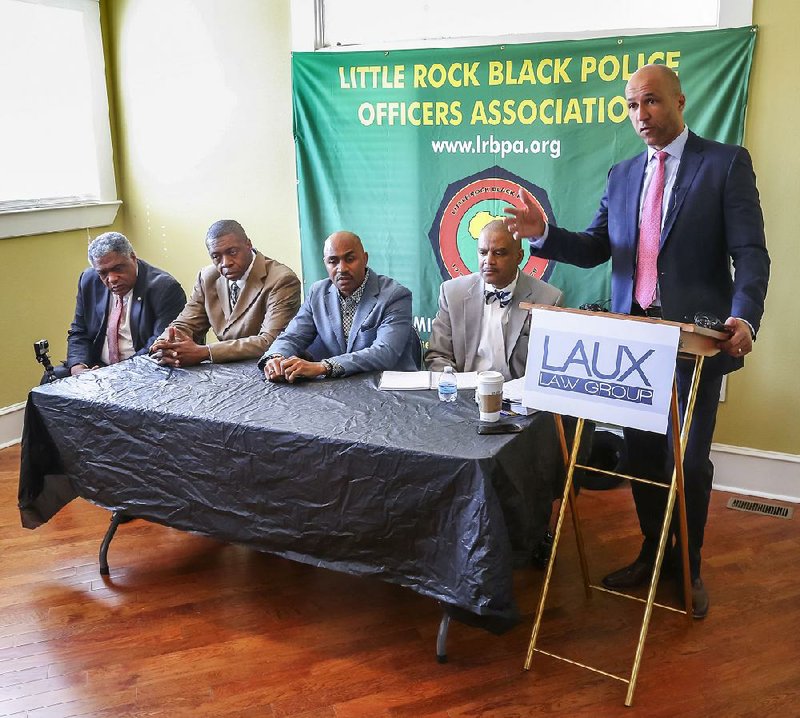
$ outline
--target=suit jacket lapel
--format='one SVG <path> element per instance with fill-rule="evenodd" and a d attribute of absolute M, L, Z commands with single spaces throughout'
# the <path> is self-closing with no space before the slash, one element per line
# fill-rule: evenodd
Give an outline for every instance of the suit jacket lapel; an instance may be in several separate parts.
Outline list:
<path fill-rule="evenodd" d="M 147 284 L 147 268 L 141 260 L 137 260 L 138 264 L 138 271 L 137 280 L 134 287 L 131 299 L 130 318 L 130 328 L 132 340 L 136 351 L 142 348 L 149 335 L 142 336 L 140 329 L 141 325 L 143 305 L 143 296 L 145 292 Z"/>
<path fill-rule="evenodd" d="M 639 207 L 644 176 L 647 159 L 647 152 L 645 151 L 631 163 L 627 177 L 626 208 L 627 231 L 625 237 L 632 252 L 631 256 L 636 257 L 636 247 L 638 239 L 639 223 Z"/>
<path fill-rule="evenodd" d="M 223 313 L 225 319 L 225 323 L 223 328 L 223 332 L 227 329 L 230 324 L 230 305 L 228 297 L 227 284 L 227 280 L 224 276 L 220 275 L 213 285 L 217 294 L 217 302 Z"/>
<path fill-rule="evenodd" d="M 465 359 L 464 366 L 473 366 L 479 345 L 484 302 L 483 285 L 480 276 L 476 274 L 475 281 L 464 295 L 463 306 L 464 325 L 461 329 L 464 336 L 464 355 Z"/>
<path fill-rule="evenodd" d="M 95 306 L 95 316 L 99 319 L 98 329 L 93 339 L 93 344 L 101 350 L 105 336 L 108 319 L 109 309 L 109 305 L 111 301 L 112 294 L 105 286 L 101 284 L 101 290 L 96 297 Z"/>
<path fill-rule="evenodd" d="M 339 297 L 337 288 L 331 282 L 325 295 L 324 302 L 328 323 L 338 344 L 341 353 L 344 353 L 346 349 L 346 341 L 343 335 L 341 310 L 339 304 Z"/>
<path fill-rule="evenodd" d="M 235 306 L 231 312 L 227 291 L 227 280 L 222 277 L 222 290 L 219 295 L 223 304 L 223 308 L 226 318 L 226 329 L 242 315 L 246 312 L 262 291 L 267 275 L 266 260 L 262 254 L 256 252 L 253 257 L 252 264 L 245 286 L 241 291 Z"/>
<path fill-rule="evenodd" d="M 353 320 L 349 336 L 345 338 L 348 352 L 353 351 L 354 338 L 358 336 L 358 331 L 377 303 L 377 299 L 379 294 L 379 284 L 377 276 L 374 271 L 370 270 L 370 275 L 367 281 L 361 300 L 357 306 Z"/>
<path fill-rule="evenodd" d="M 668 211 L 661 234 L 660 247 L 663 248 L 674 224 L 677 216 L 698 171 L 703 162 L 702 147 L 696 135 L 690 132 L 683 152 L 669 203 Z"/>
<path fill-rule="evenodd" d="M 530 302 L 535 302 L 533 289 L 526 280 L 526 276 L 520 272 L 511 303 L 508 309 L 509 313 L 508 321 L 504 329 L 504 340 L 506 361 L 510 364 L 511 354 L 516 344 L 529 313 L 518 309 L 518 304 L 523 301 Z"/>

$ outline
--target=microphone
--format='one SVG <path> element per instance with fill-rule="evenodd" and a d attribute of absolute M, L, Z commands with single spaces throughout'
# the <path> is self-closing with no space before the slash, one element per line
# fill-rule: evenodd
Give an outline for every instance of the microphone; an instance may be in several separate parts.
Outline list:
<path fill-rule="evenodd" d="M 678 194 L 680 191 L 680 186 L 676 184 L 673 187 L 671 192 L 670 205 L 669 212 L 673 211 L 676 207 L 677 203 Z"/>

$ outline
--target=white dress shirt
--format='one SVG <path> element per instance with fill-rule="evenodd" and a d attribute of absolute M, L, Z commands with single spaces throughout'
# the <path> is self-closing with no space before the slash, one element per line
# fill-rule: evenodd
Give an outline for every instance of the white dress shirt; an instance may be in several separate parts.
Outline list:
<path fill-rule="evenodd" d="M 475 360 L 474 371 L 481 371 L 493 370 L 502 373 L 505 380 L 512 379 L 505 353 L 505 331 L 509 317 L 510 301 L 505 307 L 501 307 L 498 299 L 487 304 L 484 299 L 480 333 L 480 338 Z M 513 281 L 508 285 L 499 289 L 510 292 L 512 297 L 517 283 L 518 272 Z M 491 284 L 483 282 L 483 291 L 494 291 L 498 289 Z"/>

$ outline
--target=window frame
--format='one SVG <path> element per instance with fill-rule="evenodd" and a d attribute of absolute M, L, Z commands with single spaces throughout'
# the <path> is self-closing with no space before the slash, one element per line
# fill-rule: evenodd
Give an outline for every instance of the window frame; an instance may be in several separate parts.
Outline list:
<path fill-rule="evenodd" d="M 97 201 L 86 201 L 54 206 L 24 206 L 0 210 L 0 239 L 107 226 L 113 223 L 122 203 L 117 196 L 105 60 L 100 15 L 99 0 L 15 0 L 29 3 L 62 8 L 76 9 L 82 11 L 89 41 L 88 51 L 91 71 L 90 79 L 93 97 L 92 114 L 94 122 L 100 196 Z"/>
<path fill-rule="evenodd" d="M 331 45 L 325 34 L 325 0 L 291 0 L 292 46 L 293 51 L 310 51 L 333 52 L 413 49 L 431 47 L 454 47 L 502 44 L 517 44 L 561 40 L 583 39 L 624 35 L 635 35 L 667 32 L 740 27 L 751 25 L 754 0 L 726 0 L 717 4 L 717 24 L 704 28 L 673 27 L 621 28 L 614 31 L 588 28 L 584 30 L 573 32 L 522 34 L 499 36 L 446 37 L 431 39 L 404 40 L 395 42 L 368 43 L 339 46 Z"/>

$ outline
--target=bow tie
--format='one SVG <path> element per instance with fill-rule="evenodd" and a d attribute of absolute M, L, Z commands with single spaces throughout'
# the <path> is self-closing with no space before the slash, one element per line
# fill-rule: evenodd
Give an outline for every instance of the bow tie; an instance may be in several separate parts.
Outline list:
<path fill-rule="evenodd" d="M 501 309 L 507 306 L 511 300 L 511 292 L 504 290 L 484 290 L 486 304 L 489 304 L 497 299 L 499 302 Z"/>

